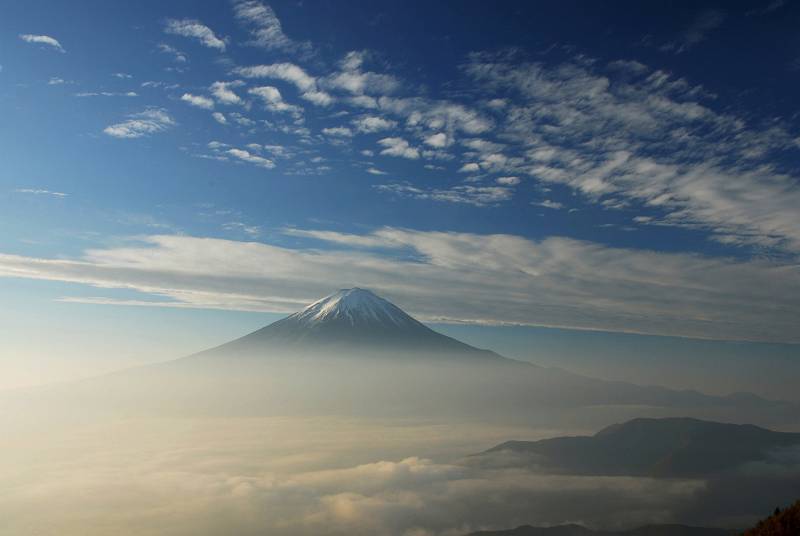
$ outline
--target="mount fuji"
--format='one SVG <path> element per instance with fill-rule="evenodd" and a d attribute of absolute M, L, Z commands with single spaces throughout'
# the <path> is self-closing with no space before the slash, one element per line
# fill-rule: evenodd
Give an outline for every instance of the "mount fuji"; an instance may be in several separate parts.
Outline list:
<path fill-rule="evenodd" d="M 32 390 L 37 401 L 47 412 L 73 401 L 84 407 L 141 412 L 193 414 L 254 415 L 326 414 L 473 419 L 557 424 L 564 414 L 574 419 L 578 409 L 588 424 L 639 416 L 644 409 L 656 416 L 688 416 L 723 421 L 735 412 L 738 421 L 769 425 L 795 421 L 796 406 L 744 394 L 721 396 L 593 378 L 509 358 L 464 343 L 434 331 L 368 289 L 354 288 L 339 290 L 278 321 L 235 340 L 198 353 L 170 361 L 147 365 L 77 382 Z"/>
<path fill-rule="evenodd" d="M 403 354 L 406 358 L 412 355 L 488 358 L 511 361 L 491 351 L 479 349 L 434 331 L 409 315 L 392 303 L 368 290 L 356 287 L 341 290 L 312 303 L 298 312 L 238 339 L 199 354 L 207 357 L 215 355 L 261 357 L 271 355 L 302 354 L 306 355 L 323 352 L 330 354 L 361 355 L 366 353 L 376 356 Z"/>

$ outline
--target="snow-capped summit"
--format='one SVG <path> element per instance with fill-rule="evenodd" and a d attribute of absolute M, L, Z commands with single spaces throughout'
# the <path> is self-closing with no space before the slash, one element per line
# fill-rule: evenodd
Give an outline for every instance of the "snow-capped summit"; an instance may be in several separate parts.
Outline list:
<path fill-rule="evenodd" d="M 409 315 L 392 303 L 368 290 L 355 287 L 340 290 L 309 305 L 300 311 L 241 338 L 209 351 L 213 354 L 226 353 L 252 356 L 301 353 L 305 355 L 331 353 L 357 354 L 362 353 L 378 354 L 385 353 L 481 355 L 499 357 L 494 353 L 478 349 L 432 330 Z"/>
<path fill-rule="evenodd" d="M 302 310 L 288 317 L 311 327 L 315 324 L 329 322 L 343 322 L 353 325 L 393 326 L 399 328 L 419 327 L 421 324 L 392 303 L 376 295 L 368 290 L 356 287 L 348 289 L 342 289 L 313 303 Z"/>

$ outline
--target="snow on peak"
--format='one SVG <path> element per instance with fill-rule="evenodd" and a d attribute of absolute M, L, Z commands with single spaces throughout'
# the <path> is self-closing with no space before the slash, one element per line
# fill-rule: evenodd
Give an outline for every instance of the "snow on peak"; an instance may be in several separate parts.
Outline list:
<path fill-rule="evenodd" d="M 308 324 L 318 324 L 330 321 L 344 321 L 352 325 L 364 324 L 403 327 L 416 326 L 420 324 L 395 305 L 368 290 L 356 287 L 348 289 L 342 289 L 313 303 L 292 316 L 295 320 Z"/>

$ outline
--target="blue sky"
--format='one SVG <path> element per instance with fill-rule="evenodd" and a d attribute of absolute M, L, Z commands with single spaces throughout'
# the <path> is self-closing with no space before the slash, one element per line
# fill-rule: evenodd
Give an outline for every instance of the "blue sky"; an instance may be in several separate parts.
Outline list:
<path fill-rule="evenodd" d="M 733 340 L 777 359 L 797 354 L 800 283 L 800 193 L 796 91 L 800 65 L 799 6 L 780 1 L 711 3 L 485 2 L 414 3 L 404 2 L 31 2 L 6 6 L 0 25 L 0 144 L 0 288 L 5 296 L 4 371 L 27 378 L 51 367 L 54 359 L 83 373 L 186 352 L 233 337 L 338 288 L 356 285 L 373 288 L 424 320 L 454 326 L 477 343 L 497 340 L 489 326 L 524 326 L 515 354 L 546 358 L 525 348 L 555 333 L 560 341 L 549 362 L 579 354 L 581 333 L 616 333 L 620 337 L 658 336 L 665 346 L 700 358 L 709 348 L 675 341 L 709 339 L 720 342 L 711 353 L 725 356 Z M 622 344 L 625 359 L 636 357 L 637 345 Z M 100 343 L 86 327 L 108 330 Z"/>

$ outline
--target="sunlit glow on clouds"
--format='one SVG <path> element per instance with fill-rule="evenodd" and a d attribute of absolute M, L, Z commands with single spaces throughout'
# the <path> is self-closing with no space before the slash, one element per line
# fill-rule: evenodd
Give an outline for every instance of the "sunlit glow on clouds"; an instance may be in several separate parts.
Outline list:
<path fill-rule="evenodd" d="M 382 292 L 422 319 L 454 322 L 535 325 L 739 340 L 775 340 L 798 343 L 794 320 L 800 312 L 800 275 L 795 267 L 760 260 L 746 261 L 604 247 L 598 244 L 556 237 L 534 242 L 517 236 L 430 232 L 388 228 L 361 235 L 287 228 L 284 234 L 318 241 L 318 246 L 295 249 L 260 243 L 170 235 L 150 236 L 134 242 L 129 246 L 90 250 L 76 260 L 36 258 L 10 255 L 0 256 L 0 276 L 69 281 L 98 287 L 127 288 L 168 299 L 166 306 L 291 312 L 331 291 L 326 274 L 335 273 L 343 286 L 361 285 Z M 392 252 L 413 251 L 413 259 L 400 259 Z M 127 303 L 91 297 L 90 303 Z"/>
<path fill-rule="evenodd" d="M 269 405 L 216 414 L 148 415 L 138 397 L 124 415 L 113 414 L 109 376 L 53 386 L 7 389 L 88 376 L 189 354 L 243 334 L 268 316 L 233 312 L 289 314 L 341 287 L 368 287 L 423 321 L 470 333 L 556 333 L 570 344 L 587 336 L 632 341 L 622 362 L 647 367 L 659 385 L 723 392 L 743 386 L 769 398 L 791 391 L 788 361 L 800 343 L 800 138 L 793 90 L 800 58 L 786 42 L 796 38 L 796 5 L 778 0 L 757 8 L 696 5 L 679 12 L 650 4 L 623 26 L 613 4 L 586 21 L 555 3 L 506 6 L 469 5 L 462 11 L 480 15 L 480 40 L 462 15 L 437 2 L 409 14 L 403 3 L 267 3 L 257 0 L 170 4 L 140 3 L 119 11 L 99 9 L 76 26 L 68 3 L 41 0 L 47 11 L 16 2 L 4 7 L 0 102 L 5 103 L 0 170 L 0 319 L 2 323 L 0 398 L 0 532 L 14 534 L 102 535 L 461 536 L 473 530 L 578 522 L 606 528 L 677 522 L 738 527 L 797 489 L 800 454 L 794 448 L 714 478 L 671 479 L 543 474 L 533 466 L 486 465 L 467 456 L 504 441 L 591 432 L 631 414 L 700 414 L 708 408 L 603 404 L 569 409 L 523 408 L 519 415 L 454 411 L 465 418 L 445 424 L 431 411 L 423 421 L 358 418 L 387 408 L 349 408 L 348 417 L 262 417 L 281 413 Z M 753 361 L 780 346 L 764 365 L 719 370 L 689 383 L 686 363 L 713 346 L 717 364 L 753 349 Z M 101 403 L 47 404 L 40 415 L 35 403 L 78 383 L 98 389 Z M 692 348 L 681 369 L 666 359 L 648 364 L 640 352 L 664 341 L 663 349 Z M 333 375 L 310 373 L 291 392 L 321 394 Z M 158 375 L 177 400 L 196 378 Z M 636 378 L 597 359 L 605 379 Z M 761 401 L 765 420 L 790 406 Z M 547 361 L 554 378 L 570 367 L 558 356 Z M 362 369 L 342 374 L 377 390 Z M 733 403 L 709 412 L 737 421 Z M 616 334 L 642 334 L 702 339 L 682 340 Z M 498 329 L 510 325 L 568 329 Z M 148 400 L 157 400 L 155 384 L 147 384 Z M 216 401 L 204 384 L 201 402 Z"/>

